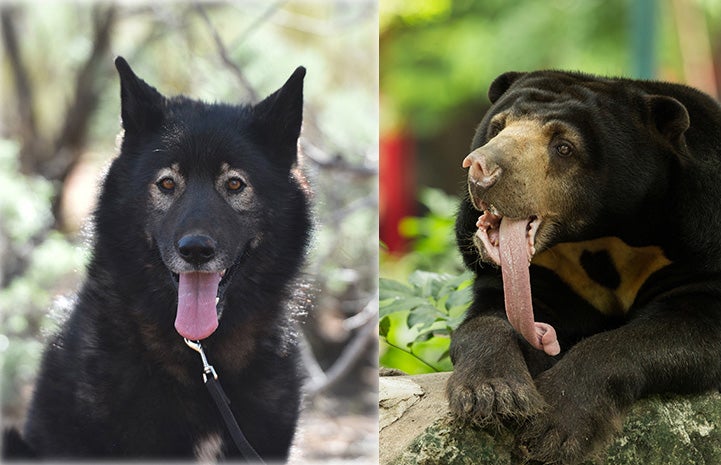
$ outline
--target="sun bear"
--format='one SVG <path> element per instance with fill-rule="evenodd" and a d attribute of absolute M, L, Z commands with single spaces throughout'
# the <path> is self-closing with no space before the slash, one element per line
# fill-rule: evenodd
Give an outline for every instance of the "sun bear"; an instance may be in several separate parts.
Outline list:
<path fill-rule="evenodd" d="M 709 96 L 683 84 L 601 77 L 575 72 L 541 71 L 527 73 L 509 72 L 498 77 L 488 89 L 492 105 L 477 128 L 470 151 L 461 164 L 467 171 L 467 189 L 456 220 L 456 239 L 466 265 L 475 272 L 474 298 L 464 321 L 452 336 L 451 356 L 455 368 L 446 389 L 451 410 L 458 418 L 482 425 L 505 424 L 516 430 L 516 454 L 523 459 L 551 463 L 574 464 L 601 450 L 621 424 L 623 414 L 636 399 L 657 393 L 695 393 L 719 388 L 721 384 L 721 106 Z"/>

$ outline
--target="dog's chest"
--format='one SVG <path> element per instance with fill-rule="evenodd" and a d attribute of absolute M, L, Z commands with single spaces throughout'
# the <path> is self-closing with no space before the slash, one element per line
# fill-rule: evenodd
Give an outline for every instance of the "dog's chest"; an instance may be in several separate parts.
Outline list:
<path fill-rule="evenodd" d="M 223 458 L 222 452 L 223 446 L 223 440 L 221 435 L 217 433 L 212 433 L 195 442 L 194 448 L 194 454 L 199 463 L 214 463 Z"/>

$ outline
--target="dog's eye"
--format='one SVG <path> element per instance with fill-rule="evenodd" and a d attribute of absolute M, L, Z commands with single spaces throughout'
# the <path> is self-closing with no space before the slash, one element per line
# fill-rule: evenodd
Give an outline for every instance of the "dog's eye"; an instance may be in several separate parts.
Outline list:
<path fill-rule="evenodd" d="M 155 184 L 163 191 L 168 192 L 172 192 L 175 188 L 176 184 L 174 180 L 172 178 L 168 177 L 164 177 Z"/>
<path fill-rule="evenodd" d="M 230 178 L 226 183 L 226 187 L 229 191 L 238 192 L 242 190 L 246 185 L 241 179 L 237 178 L 233 177 L 235 178 Z"/>

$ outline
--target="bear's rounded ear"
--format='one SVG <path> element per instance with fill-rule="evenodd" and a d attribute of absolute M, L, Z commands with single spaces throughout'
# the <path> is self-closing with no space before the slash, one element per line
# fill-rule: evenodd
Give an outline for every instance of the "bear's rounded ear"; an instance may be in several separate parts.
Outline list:
<path fill-rule="evenodd" d="M 653 122 L 660 133 L 671 142 L 675 142 L 690 126 L 690 118 L 687 110 L 683 104 L 673 97 L 662 95 L 647 95 L 645 99 Z"/>
<path fill-rule="evenodd" d="M 508 89 L 515 81 L 526 73 L 510 71 L 500 75 L 491 83 L 488 93 L 488 98 L 492 104 L 496 102 Z"/>

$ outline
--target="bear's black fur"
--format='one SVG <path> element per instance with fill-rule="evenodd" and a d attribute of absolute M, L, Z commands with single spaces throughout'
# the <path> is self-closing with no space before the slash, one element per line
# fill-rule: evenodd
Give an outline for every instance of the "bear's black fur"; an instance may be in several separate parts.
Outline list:
<path fill-rule="evenodd" d="M 473 302 L 462 325 L 452 336 L 451 354 L 455 369 L 447 388 L 451 409 L 458 417 L 481 424 L 502 422 L 517 428 L 518 455 L 540 462 L 574 464 L 601 449 L 620 425 L 623 413 L 638 398 L 657 393 L 697 393 L 721 387 L 721 132 L 721 106 L 708 95 L 687 86 L 660 82 L 598 77 L 575 72 L 543 71 L 529 73 L 506 73 L 495 80 L 488 93 L 492 104 L 476 131 L 467 165 L 481 163 L 469 171 L 469 192 L 462 201 L 456 224 L 457 241 L 466 265 L 476 273 Z M 535 319 L 554 326 L 562 352 L 555 358 L 533 347 L 511 327 L 504 311 L 504 291 L 500 269 L 484 262 L 491 261 L 477 234 L 482 208 L 499 217 L 540 219 L 530 276 Z"/>

